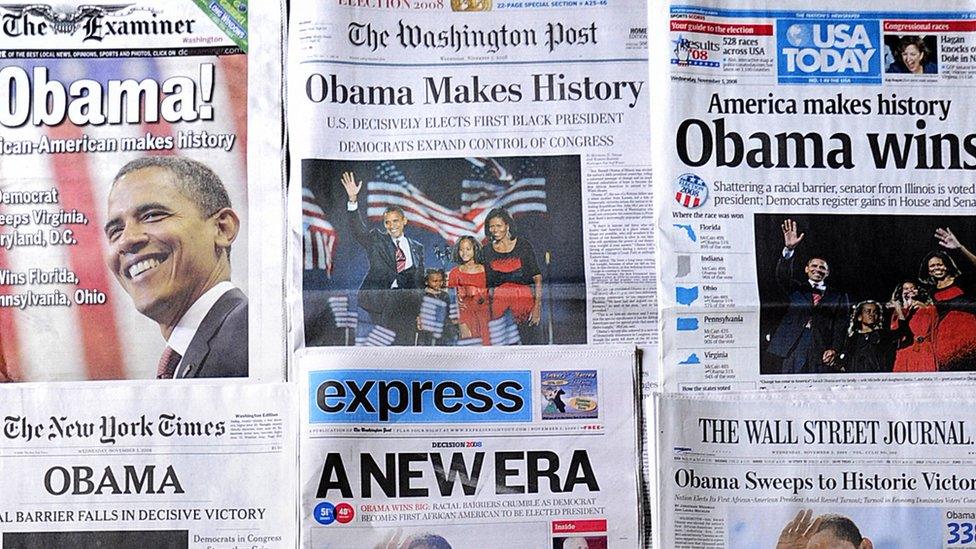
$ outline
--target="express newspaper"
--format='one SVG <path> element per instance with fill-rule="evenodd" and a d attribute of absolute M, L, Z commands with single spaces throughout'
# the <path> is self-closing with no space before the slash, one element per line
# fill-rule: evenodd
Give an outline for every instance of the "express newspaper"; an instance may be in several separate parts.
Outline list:
<path fill-rule="evenodd" d="M 533 349 L 474 350 L 464 354 L 442 350 L 421 352 L 308 350 L 298 358 L 302 398 L 301 439 L 301 543 L 302 547 L 399 548 L 420 546 L 465 549 L 499 543 L 512 547 L 642 547 L 637 369 L 632 348 L 611 347 L 600 348 L 565 347 L 556 352 Z"/>

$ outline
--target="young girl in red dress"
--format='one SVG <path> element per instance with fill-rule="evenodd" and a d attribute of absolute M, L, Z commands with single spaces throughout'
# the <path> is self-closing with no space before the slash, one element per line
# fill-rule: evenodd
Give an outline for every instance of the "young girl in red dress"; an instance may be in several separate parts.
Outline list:
<path fill-rule="evenodd" d="M 459 264 L 448 273 L 448 287 L 456 288 L 459 320 L 459 338 L 481 337 L 484 345 L 490 345 L 490 336 L 488 328 L 489 312 L 489 298 L 484 265 L 477 262 L 482 247 L 473 236 L 465 235 L 457 241 L 454 252 L 454 261 Z"/>

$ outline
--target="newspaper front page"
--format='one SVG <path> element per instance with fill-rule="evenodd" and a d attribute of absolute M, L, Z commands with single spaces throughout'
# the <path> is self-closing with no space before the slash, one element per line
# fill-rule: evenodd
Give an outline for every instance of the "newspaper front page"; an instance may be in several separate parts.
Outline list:
<path fill-rule="evenodd" d="M 974 12 L 957 3 L 821 3 L 777 2 L 672 2 L 666 18 L 670 43 L 659 64 L 669 79 L 661 121 L 665 134 L 657 213 L 660 248 L 664 386 L 670 391 L 718 391 L 793 384 L 971 379 L 976 366 L 976 317 L 970 281 L 976 274 L 973 170 L 976 166 L 972 109 L 967 108 L 974 80 Z"/>
<path fill-rule="evenodd" d="M 0 388 L 0 495 L 0 542 L 5 549 L 48 549 L 54 547 L 106 547 L 130 549 L 161 548 L 173 549 L 294 548 L 297 544 L 297 389 L 291 384 L 150 385 L 90 383 L 86 384 L 9 385 Z"/>
<path fill-rule="evenodd" d="M 246 2 L 180 0 L 172 2 L 13 4 L 0 5 L 0 376 L 0 380 L 59 381 L 94 379 L 152 379 L 158 376 L 282 378 L 283 345 L 263 345 L 274 357 L 248 367 L 248 295 L 255 296 L 250 323 L 272 341 L 284 341 L 280 260 L 266 251 L 280 253 L 281 211 L 268 206 L 252 217 L 250 203 L 282 195 L 280 169 L 255 168 L 262 174 L 275 173 L 259 187 L 248 183 L 248 15 Z M 258 48 L 280 51 L 280 16 L 265 3 Z M 282 158 L 280 132 L 269 132 L 279 136 L 277 144 L 262 135 L 258 149 L 263 159 Z M 162 371 L 159 360 L 168 342 L 182 357 L 172 373 Z M 280 106 L 270 109 L 264 100 L 260 128 L 280 127 Z M 250 284 L 253 265 L 259 265 L 256 284 Z"/>
<path fill-rule="evenodd" d="M 408 353 L 392 351 L 307 350 L 298 359 L 303 402 L 301 443 L 301 535 L 303 547 L 404 549 L 410 547 L 472 549 L 495 545 L 555 549 L 640 547 L 638 382 L 633 349 L 613 346 L 595 350 L 570 346 L 556 351 L 483 349 L 461 354 L 448 350 Z"/>
<path fill-rule="evenodd" d="M 771 548 L 786 549 L 824 547 L 940 549 L 972 546 L 976 513 L 976 476 L 972 461 L 976 423 L 968 387 L 948 384 L 939 389 L 901 385 L 898 398 L 880 390 L 853 389 L 696 396 L 672 394 L 658 398 L 659 444 L 659 546 L 673 548 Z"/>
<path fill-rule="evenodd" d="M 302 292 L 293 300 L 296 317 L 305 321 L 294 329 L 295 347 L 386 345 L 456 346 L 598 344 L 654 344 L 656 336 L 652 219 L 640 212 L 652 204 L 649 164 L 645 3 L 638 1 L 479 2 L 398 0 L 394 1 L 295 5 L 290 24 L 289 111 L 293 185 L 290 205 L 293 282 Z"/>

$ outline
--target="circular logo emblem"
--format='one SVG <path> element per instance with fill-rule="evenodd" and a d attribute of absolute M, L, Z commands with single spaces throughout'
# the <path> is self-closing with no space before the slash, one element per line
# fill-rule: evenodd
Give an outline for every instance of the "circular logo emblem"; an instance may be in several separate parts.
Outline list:
<path fill-rule="evenodd" d="M 342 524 L 346 524 L 352 521 L 355 515 L 353 507 L 347 503 L 339 503 L 335 508 L 336 521 Z"/>
<path fill-rule="evenodd" d="M 334 505 L 328 502 L 322 502 L 315 507 L 313 512 L 314 518 L 317 522 L 323 525 L 328 525 L 333 523 L 336 519 L 336 509 Z"/>
<path fill-rule="evenodd" d="M 682 206 L 688 208 L 696 208 L 704 204 L 708 196 L 708 185 L 702 178 L 692 173 L 687 173 L 678 177 L 674 185 L 675 195 L 675 200 Z"/>

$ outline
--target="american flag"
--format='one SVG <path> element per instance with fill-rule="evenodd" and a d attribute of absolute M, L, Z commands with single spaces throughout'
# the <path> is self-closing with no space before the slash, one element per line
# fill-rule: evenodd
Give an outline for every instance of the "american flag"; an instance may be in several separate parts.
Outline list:
<path fill-rule="evenodd" d="M 450 294 L 450 301 L 449 318 L 456 323 L 459 322 L 459 307 L 457 299 L 456 290 L 452 288 L 449 290 Z"/>
<path fill-rule="evenodd" d="M 517 180 L 489 181 L 487 177 L 466 179 L 460 181 L 461 203 L 459 208 L 449 208 L 428 197 L 415 185 L 408 180 L 392 161 L 384 161 L 379 166 L 376 180 L 366 183 L 369 193 L 367 214 L 371 220 L 380 220 L 387 207 L 398 206 L 403 209 L 409 222 L 413 225 L 438 234 L 452 244 L 463 235 L 482 235 L 486 215 L 492 208 L 503 207 L 512 215 L 535 212 L 546 213 L 546 180 L 542 177 L 525 177 Z M 486 172 L 473 164 L 472 176 Z"/>
<path fill-rule="evenodd" d="M 49 270 L 66 267 L 77 275 L 80 284 L 46 284 L 40 292 L 62 291 L 72 299 L 77 289 L 95 290 L 106 295 L 106 304 L 57 307 L 0 308 L 0 346 L 6 370 L 0 376 L 25 381 L 50 381 L 96 379 L 152 379 L 166 343 L 157 324 L 136 311 L 129 296 L 120 288 L 103 261 L 107 248 L 103 232 L 108 192 L 115 173 L 128 161 L 147 155 L 177 154 L 201 161 L 213 169 L 224 182 L 235 210 L 244 223 L 232 249 L 232 281 L 247 294 L 248 219 L 246 154 L 247 138 L 247 63 L 244 54 L 217 57 L 33 60 L 8 61 L 31 73 L 34 66 L 47 66 L 50 78 L 66 84 L 86 77 L 106 85 L 107 81 L 151 78 L 160 83 L 171 76 L 199 74 L 201 62 L 215 64 L 213 96 L 214 120 L 174 123 L 112 124 L 77 126 L 67 120 L 56 126 L 26 124 L 15 128 L 2 128 L 3 138 L 7 143 L 89 138 L 121 143 L 123 138 L 147 141 L 146 135 L 174 139 L 173 148 L 157 150 L 120 150 L 112 152 L 0 155 L 0 188 L 4 191 L 41 191 L 57 189 L 59 200 L 56 205 L 0 205 L 1 214 L 28 213 L 34 209 L 77 210 L 87 217 L 88 223 L 58 227 L 73 230 L 77 245 L 0 249 L 0 269 L 26 273 L 30 268 Z M 178 132 L 184 131 L 237 135 L 232 149 L 179 149 Z M 0 295 L 23 294 L 27 287 L 3 284 Z"/>
<path fill-rule="evenodd" d="M 328 297 L 327 301 L 334 318 L 335 324 L 337 328 L 345 328 L 356 329 L 358 324 L 357 301 L 355 292 L 350 295 L 335 295 Z"/>
<path fill-rule="evenodd" d="M 357 332 L 355 342 L 357 346 L 390 346 L 395 340 L 396 336 L 396 332 L 385 327 L 368 322 L 364 320 L 359 320 L 357 327 Z"/>
<path fill-rule="evenodd" d="M 448 303 L 441 299 L 430 295 L 425 294 L 421 303 L 420 312 L 420 327 L 421 331 L 431 332 L 434 338 L 439 338 L 442 336 L 448 314 Z"/>
<path fill-rule="evenodd" d="M 518 331 L 518 327 L 510 310 L 507 310 L 501 317 L 489 321 L 489 330 L 491 345 L 495 346 L 504 345 L 521 345 L 520 335 Z"/>
<path fill-rule="evenodd" d="M 330 277 L 334 266 L 335 249 L 338 241 L 336 229 L 326 220 L 324 211 L 318 204 L 313 193 L 310 189 L 303 187 L 303 204 L 302 209 L 304 265 L 305 270 L 323 269 Z"/>

